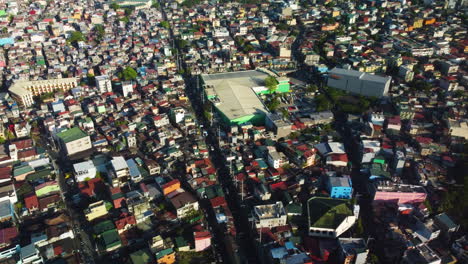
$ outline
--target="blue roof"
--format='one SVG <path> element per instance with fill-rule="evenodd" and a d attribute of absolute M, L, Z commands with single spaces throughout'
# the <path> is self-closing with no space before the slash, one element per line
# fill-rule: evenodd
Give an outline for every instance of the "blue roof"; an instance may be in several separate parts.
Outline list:
<path fill-rule="evenodd" d="M 10 45 L 14 44 L 14 39 L 12 38 L 0 38 L 0 46 L 3 46 L 8 44 Z"/>
<path fill-rule="evenodd" d="M 290 241 L 289 241 L 285 243 L 285 246 L 287 250 L 296 249 L 296 248 L 292 242 Z"/>
<path fill-rule="evenodd" d="M 278 247 L 280 248 L 275 248 L 271 249 L 271 254 L 273 258 L 277 259 L 281 259 L 285 256 L 289 254 L 288 253 L 285 247 Z"/>
<path fill-rule="evenodd" d="M 129 168 L 131 178 L 132 177 L 139 177 L 141 175 L 140 170 L 139 172 L 136 162 L 132 159 L 130 159 L 126 161 L 126 162 Z"/>
<path fill-rule="evenodd" d="M 21 250 L 20 255 L 22 259 L 29 257 L 35 254 L 36 253 L 36 249 L 34 244 L 32 243 L 24 247 L 21 247 Z"/>
<path fill-rule="evenodd" d="M 9 217 L 13 216 L 12 206 L 11 205 L 10 200 L 7 200 L 0 202 L 0 218 Z"/>

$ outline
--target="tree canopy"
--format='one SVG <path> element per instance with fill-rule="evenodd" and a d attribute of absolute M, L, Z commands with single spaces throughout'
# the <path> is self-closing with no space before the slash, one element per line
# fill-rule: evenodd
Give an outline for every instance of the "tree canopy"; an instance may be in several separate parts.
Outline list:
<path fill-rule="evenodd" d="M 278 82 L 275 77 L 271 76 L 268 76 L 265 80 L 265 85 L 268 89 L 270 92 L 274 92 L 276 90 L 278 83 Z"/>
<path fill-rule="evenodd" d="M 118 75 L 120 79 L 123 79 L 127 81 L 131 80 L 135 80 L 138 74 L 137 73 L 132 67 L 129 66 L 127 67 L 121 71 Z"/>
<path fill-rule="evenodd" d="M 85 41 L 85 38 L 82 32 L 78 31 L 73 31 L 70 36 L 67 40 L 69 43 L 76 43 L 80 41 Z"/>
<path fill-rule="evenodd" d="M 94 30 L 96 33 L 97 38 L 100 42 L 102 40 L 105 34 L 105 30 L 103 25 L 102 24 L 98 24 L 94 26 Z"/>
<path fill-rule="evenodd" d="M 160 23 L 161 27 L 162 27 L 166 29 L 169 29 L 170 27 L 170 25 L 168 21 L 163 21 Z"/>

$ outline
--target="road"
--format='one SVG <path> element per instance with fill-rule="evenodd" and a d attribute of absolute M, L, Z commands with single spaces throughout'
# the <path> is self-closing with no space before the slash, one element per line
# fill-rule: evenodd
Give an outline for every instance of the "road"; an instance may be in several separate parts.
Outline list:
<path fill-rule="evenodd" d="M 199 203 L 205 213 L 209 226 L 211 226 L 215 247 L 218 252 L 217 256 L 222 258 L 223 263 L 232 263 L 232 256 L 228 255 L 227 246 L 224 239 L 225 235 L 223 231 L 217 222 L 214 211 L 209 201 L 205 200 L 200 200 Z M 193 80 L 189 77 L 184 75 L 184 80 L 186 84 L 186 91 L 191 103 L 199 124 L 204 124 L 206 128 L 208 123 L 203 114 L 199 94 L 197 97 L 196 87 L 193 86 Z M 176 47 L 177 49 L 177 66 L 183 68 L 187 73 L 187 68 L 184 61 L 178 56 L 184 52 Z M 163 7 L 163 1 L 160 1 L 161 10 L 164 20 L 167 20 L 167 15 Z M 169 30 L 171 38 L 175 41 L 175 39 L 172 28 L 171 26 Z M 190 190 L 193 191 L 186 181 L 182 182 L 186 186 L 186 190 Z M 230 208 L 234 218 L 235 218 L 234 213 L 228 201 L 229 208 Z M 207 138 L 216 138 L 212 134 Z M 221 185 L 224 187 L 226 186 L 220 180 Z M 218 173 L 218 181 L 221 177 Z M 207 139 L 206 143 L 211 146 Z M 215 160 L 212 159 L 212 161 L 216 164 Z"/>
<path fill-rule="evenodd" d="M 75 237 L 74 242 L 74 247 L 78 250 L 82 262 L 88 264 L 95 264 L 94 260 L 96 256 L 93 244 L 88 234 L 85 230 L 82 225 L 84 217 L 81 212 L 77 212 L 75 208 L 73 207 L 67 194 L 70 188 L 66 182 L 65 176 L 60 167 L 62 156 L 55 147 L 55 144 L 52 139 L 45 137 L 43 132 L 40 139 L 40 144 L 44 146 L 49 156 L 56 175 L 56 179 L 59 185 L 61 196 L 64 202 L 67 211 L 70 217 L 72 229 Z"/>

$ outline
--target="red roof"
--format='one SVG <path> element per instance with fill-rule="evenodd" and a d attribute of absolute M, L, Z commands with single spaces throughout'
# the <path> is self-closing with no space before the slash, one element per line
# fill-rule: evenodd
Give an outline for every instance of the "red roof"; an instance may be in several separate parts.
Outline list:
<path fill-rule="evenodd" d="M 194 232 L 194 236 L 195 240 L 197 240 L 210 239 L 211 237 L 211 233 L 209 231 L 205 231 L 203 232 Z"/>
<path fill-rule="evenodd" d="M 57 256 L 62 254 L 63 250 L 62 246 L 59 245 L 55 245 L 57 246 L 54 246 L 54 255 Z"/>
<path fill-rule="evenodd" d="M 120 187 L 116 187 L 111 189 L 111 194 L 114 195 L 112 194 L 117 194 L 122 192 Z"/>
<path fill-rule="evenodd" d="M 330 156 L 332 161 L 337 161 L 348 162 L 348 158 L 346 154 L 333 154 L 331 155 Z"/>
<path fill-rule="evenodd" d="M 140 183 L 140 187 L 143 192 L 146 193 L 148 192 L 148 187 L 147 189 L 146 184 L 142 183 Z"/>
<path fill-rule="evenodd" d="M 270 187 L 272 191 L 277 190 L 281 190 L 285 191 L 287 188 L 287 186 L 285 182 L 280 182 L 272 184 L 271 183 Z"/>
<path fill-rule="evenodd" d="M 121 208 L 122 206 L 122 202 L 126 200 L 125 197 L 122 197 L 118 198 L 114 200 L 113 199 L 114 208 Z"/>
<path fill-rule="evenodd" d="M 126 225 L 134 225 L 136 224 L 136 220 L 134 216 L 132 215 L 130 215 L 115 221 L 115 224 L 118 230 L 124 229 Z"/>
<path fill-rule="evenodd" d="M 84 195 L 91 196 L 93 195 L 93 192 L 92 191 L 86 183 L 79 183 L 79 186 L 78 184 L 81 193 Z"/>
<path fill-rule="evenodd" d="M 34 194 L 29 196 L 28 196 L 24 198 L 25 205 L 29 210 L 40 207 L 39 206 L 39 204 L 37 196 Z"/>
<path fill-rule="evenodd" d="M 216 197 L 210 200 L 210 202 L 213 208 L 216 208 L 227 204 L 225 198 L 220 196 L 218 197 Z"/>
<path fill-rule="evenodd" d="M 16 227 L 10 227 L 8 228 L 0 229 L 0 246 L 2 247 L 10 245 L 12 242 L 12 240 L 18 236 L 18 229 L 17 231 Z"/>
<path fill-rule="evenodd" d="M 0 169 L 0 179 L 10 179 L 11 175 L 12 169 L 11 167 L 3 167 L 1 168 Z"/>
<path fill-rule="evenodd" d="M 28 150 L 18 152 L 18 159 L 28 158 L 34 156 L 38 155 L 37 154 L 36 150 L 32 149 Z"/>
<path fill-rule="evenodd" d="M 33 147 L 33 143 L 32 139 L 23 139 L 25 140 L 21 140 L 11 143 L 15 145 L 18 151 L 21 150 L 31 148 Z"/>
<path fill-rule="evenodd" d="M 180 184 L 180 181 L 177 179 L 175 179 L 163 185 L 163 188 L 167 188 L 171 186 L 176 184 Z"/>

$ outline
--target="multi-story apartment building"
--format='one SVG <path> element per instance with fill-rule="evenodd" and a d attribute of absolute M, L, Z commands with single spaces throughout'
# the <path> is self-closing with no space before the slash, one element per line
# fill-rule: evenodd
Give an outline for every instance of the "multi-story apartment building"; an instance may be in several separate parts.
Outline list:
<path fill-rule="evenodd" d="M 8 89 L 14 99 L 22 106 L 27 107 L 31 106 L 34 102 L 33 100 L 33 96 L 36 96 L 57 91 L 57 90 L 66 91 L 77 87 L 78 83 L 76 78 L 63 78 L 59 79 L 42 80 L 32 81 L 25 81 L 23 80 L 17 81 Z"/>

